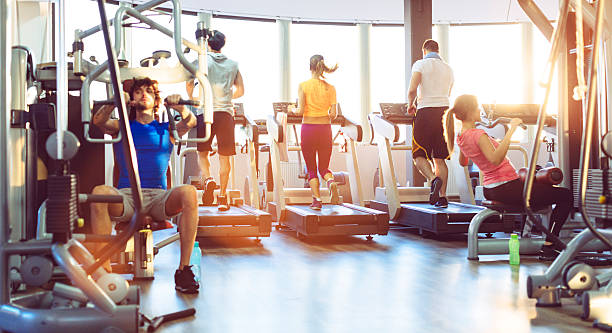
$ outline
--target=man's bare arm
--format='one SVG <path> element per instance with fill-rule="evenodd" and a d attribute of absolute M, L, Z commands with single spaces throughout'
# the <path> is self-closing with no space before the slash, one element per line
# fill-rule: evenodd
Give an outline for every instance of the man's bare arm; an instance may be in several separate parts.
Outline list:
<path fill-rule="evenodd" d="M 105 134 L 116 135 L 119 131 L 119 123 L 117 119 L 110 119 L 110 115 L 111 115 L 115 107 L 114 105 L 104 105 L 94 114 L 93 119 L 93 123 L 98 127 L 103 130 Z"/>
<path fill-rule="evenodd" d="M 182 120 L 176 124 L 177 131 L 179 136 L 182 136 L 188 132 L 191 128 L 195 127 L 197 123 L 195 115 L 187 108 L 183 105 L 177 105 L 182 96 L 176 94 L 166 97 L 167 102 L 166 106 L 174 109 L 182 116 Z"/>

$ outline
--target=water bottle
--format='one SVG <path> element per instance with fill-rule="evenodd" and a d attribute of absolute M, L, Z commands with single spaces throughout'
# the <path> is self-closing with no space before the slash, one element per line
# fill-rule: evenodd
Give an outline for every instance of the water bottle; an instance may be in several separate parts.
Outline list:
<path fill-rule="evenodd" d="M 201 250 L 199 246 L 199 242 L 195 241 L 193 250 L 190 259 L 190 265 L 192 266 L 192 270 L 195 276 L 195 280 L 199 283 L 201 280 L 201 261 L 202 255 Z"/>
<path fill-rule="evenodd" d="M 519 265 L 520 261 L 519 249 L 520 247 L 519 239 L 517 234 L 511 234 L 511 237 L 509 241 L 509 259 L 510 265 Z"/>

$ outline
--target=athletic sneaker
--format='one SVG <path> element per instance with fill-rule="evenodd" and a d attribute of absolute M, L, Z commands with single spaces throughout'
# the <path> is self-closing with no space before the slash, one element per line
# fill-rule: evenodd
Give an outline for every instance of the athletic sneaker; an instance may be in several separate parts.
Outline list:
<path fill-rule="evenodd" d="M 436 202 L 434 206 L 438 208 L 447 208 L 448 206 L 448 201 L 446 197 L 440 197 L 437 202 Z"/>
<path fill-rule="evenodd" d="M 191 268 L 193 266 L 184 266 L 182 270 L 177 269 L 174 276 L 175 282 L 175 290 L 184 293 L 191 294 L 198 293 L 200 285 L 195 279 L 195 276 Z"/>
<path fill-rule="evenodd" d="M 219 195 L 217 198 L 218 210 L 221 211 L 228 211 L 230 208 L 228 203 L 227 196 L 223 196 Z"/>
<path fill-rule="evenodd" d="M 435 205 L 438 201 L 440 197 L 439 196 L 439 190 L 441 189 L 443 181 L 440 177 L 435 177 L 432 182 L 431 184 L 429 202 L 431 205 Z"/>
<path fill-rule="evenodd" d="M 322 202 L 319 200 L 315 198 L 313 198 L 313 201 L 311 205 L 310 206 L 311 209 L 316 210 L 321 210 L 322 208 Z"/>
<path fill-rule="evenodd" d="M 546 261 L 554 261 L 556 258 L 561 252 L 554 247 L 554 245 L 544 245 L 539 252 L 539 260 Z"/>
<path fill-rule="evenodd" d="M 332 178 L 327 181 L 327 185 L 330 191 L 330 204 L 335 205 L 339 204 L 338 186 L 336 182 L 335 183 L 333 178 Z"/>
<path fill-rule="evenodd" d="M 203 205 L 208 206 L 212 205 L 214 201 L 214 191 L 216 187 L 216 183 L 212 177 L 209 177 L 202 182 L 202 187 L 204 191 L 202 197 L 202 201 Z"/>

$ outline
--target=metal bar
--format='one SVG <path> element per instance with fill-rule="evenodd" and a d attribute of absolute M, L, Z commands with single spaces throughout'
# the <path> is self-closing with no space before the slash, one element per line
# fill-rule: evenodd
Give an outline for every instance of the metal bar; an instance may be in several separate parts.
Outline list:
<path fill-rule="evenodd" d="M 121 88 L 119 74 L 119 68 L 110 39 L 109 28 L 107 23 L 105 7 L 104 6 L 105 0 L 97 0 L 107 54 L 110 66 L 109 65 L 110 74 L 115 102 L 119 109 L 119 119 L 120 131 L 124 137 L 122 141 L 127 170 L 131 186 L 132 196 L 134 203 L 134 215 L 131 220 L 128 228 L 119 235 L 117 241 L 107 244 L 100 252 L 101 254 L 95 263 L 87 268 L 87 274 L 91 274 L 107 260 L 133 235 L 144 218 L 141 214 L 142 206 L 142 194 L 137 159 L 130 127 L 128 121 L 128 115 L 123 93 L 121 92 Z"/>
<path fill-rule="evenodd" d="M 135 10 L 141 12 L 151 9 L 169 0 L 154 0 L 147 3 L 142 4 L 133 8 Z M 76 35 L 78 39 L 82 40 L 83 39 L 101 30 L 101 25 L 99 25 L 86 30 L 81 32 Z M 106 22 L 110 25 L 114 24 L 113 23 L 113 20 L 109 20 Z M 127 18 L 124 15 L 123 19 Z"/>
<path fill-rule="evenodd" d="M 70 245 L 54 244 L 52 250 L 53 256 L 57 263 L 76 286 L 83 291 L 83 292 L 93 304 L 101 310 L 109 314 L 115 313 L 117 306 L 112 300 L 86 273 L 65 248 Z M 103 3 L 103 0 L 98 0 L 99 3 Z"/>
<path fill-rule="evenodd" d="M 569 0 L 563 0 L 556 29 L 554 30 L 552 46 L 546 69 L 547 85 L 544 100 L 540 107 L 538 118 L 538 124 L 533 147 L 529 168 L 523 190 L 523 201 L 525 208 L 527 214 L 532 221 L 537 221 L 534 213 L 531 208 L 530 199 L 535 177 L 535 170 L 540 147 L 541 138 L 546 116 L 545 112 L 550 94 L 555 65 L 560 50 L 561 42 L 564 37 L 565 28 L 567 24 L 567 20 L 569 9 Z M 557 247 L 565 248 L 565 244 L 540 223 L 536 222 L 536 226 L 556 243 Z"/>
<path fill-rule="evenodd" d="M 588 89 L 586 122 L 584 127 L 581 159 L 580 163 L 581 167 L 580 188 L 580 197 L 579 208 L 583 219 L 589 230 L 609 248 L 612 249 L 612 242 L 601 234 L 593 224 L 588 215 L 586 209 L 586 201 L 587 179 L 590 158 L 592 137 L 593 133 L 593 126 L 595 114 L 595 108 L 597 96 L 597 87 L 599 56 L 599 52 L 602 42 L 602 34 L 604 18 L 603 14 L 605 1 L 598 1 L 597 6 L 597 15 L 595 28 L 595 32 L 592 45 L 593 45 L 590 74 Z"/>
<path fill-rule="evenodd" d="M 57 0 L 55 3 L 55 14 L 54 18 L 55 32 L 57 40 L 55 47 L 56 75 L 56 87 L 57 91 L 56 98 L 57 113 L 56 118 L 57 146 L 57 160 L 63 160 L 63 140 L 64 132 L 67 128 L 67 112 L 68 108 L 67 101 L 68 92 L 67 75 L 67 66 L 65 44 L 65 0 Z"/>
<path fill-rule="evenodd" d="M 0 5 L 0 100 L 2 110 L 0 118 L 0 166 L 2 170 L 5 170 L 3 179 L 0 182 L 0 222 L 0 263 L 0 304 L 7 304 L 10 300 L 8 258 L 8 254 L 5 249 L 7 245 L 10 234 L 9 228 L 8 197 L 9 193 L 8 180 L 8 144 L 8 133 L 10 126 L 10 108 L 11 104 L 10 87 L 11 82 L 10 77 L 11 49 L 11 36 L 10 34 L 12 22 L 11 17 L 11 7 L 14 2 L 6 0 L 1 0 Z"/>

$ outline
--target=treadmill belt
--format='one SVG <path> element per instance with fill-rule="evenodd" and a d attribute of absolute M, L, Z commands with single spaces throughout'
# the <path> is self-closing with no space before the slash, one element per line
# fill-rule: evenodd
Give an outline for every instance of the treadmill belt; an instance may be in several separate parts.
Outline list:
<path fill-rule="evenodd" d="M 321 210 L 314 210 L 308 205 L 291 205 L 291 208 L 299 209 L 308 213 L 308 214 L 312 214 L 322 216 L 331 216 L 338 215 L 336 216 L 359 215 L 369 215 L 368 213 L 352 209 L 342 205 L 338 205 L 324 204 Z"/>

